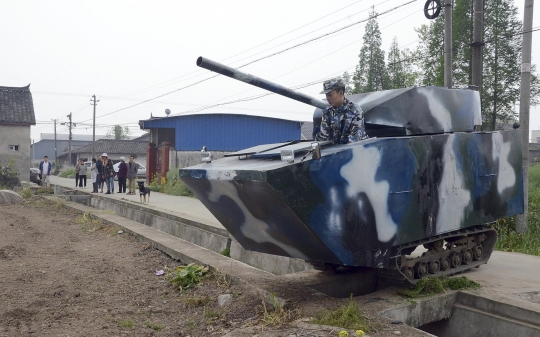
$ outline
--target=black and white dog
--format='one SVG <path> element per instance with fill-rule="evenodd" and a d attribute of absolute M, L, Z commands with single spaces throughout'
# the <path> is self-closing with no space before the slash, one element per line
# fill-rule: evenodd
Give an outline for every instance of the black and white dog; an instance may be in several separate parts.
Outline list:
<path fill-rule="evenodd" d="M 143 203 L 143 198 L 144 196 L 144 201 L 146 204 L 146 195 L 148 195 L 148 203 L 150 198 L 150 193 L 151 191 L 149 187 L 145 187 L 144 185 L 144 181 L 138 181 L 140 198 L 141 203 Z"/>

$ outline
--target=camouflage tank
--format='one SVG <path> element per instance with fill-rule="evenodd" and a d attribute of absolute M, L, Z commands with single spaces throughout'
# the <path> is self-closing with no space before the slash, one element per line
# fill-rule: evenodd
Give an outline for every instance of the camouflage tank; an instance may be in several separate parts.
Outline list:
<path fill-rule="evenodd" d="M 224 158 L 179 170 L 180 178 L 244 248 L 253 251 L 296 258 L 336 266 L 356 266 L 382 268 L 382 274 L 389 278 L 414 282 L 430 274 L 434 276 L 449 275 L 487 263 L 497 239 L 496 233 L 487 223 L 524 212 L 521 134 L 518 130 L 490 132 L 480 132 L 481 118 L 479 92 L 474 90 L 433 87 L 414 87 L 353 95 L 346 97 L 360 106 L 365 114 L 365 126 L 369 139 L 343 145 L 334 145 L 330 142 L 287 142 L 263 145 L 229 154 Z M 316 106 L 315 121 L 326 103 L 302 94 L 300 98 L 291 90 L 200 57 L 197 65 Z M 426 250 L 422 256 L 411 257 L 415 248 L 423 245 Z"/>

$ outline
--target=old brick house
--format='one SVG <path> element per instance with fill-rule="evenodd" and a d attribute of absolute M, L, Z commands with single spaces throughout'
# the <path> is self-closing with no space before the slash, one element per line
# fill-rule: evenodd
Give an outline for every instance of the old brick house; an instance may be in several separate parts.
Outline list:
<path fill-rule="evenodd" d="M 20 180 L 29 181 L 30 157 L 31 133 L 31 125 L 36 125 L 32 96 L 28 86 L 24 87 L 6 87 L 0 86 L 0 166 L 4 166 L 11 158 L 15 160 Z"/>

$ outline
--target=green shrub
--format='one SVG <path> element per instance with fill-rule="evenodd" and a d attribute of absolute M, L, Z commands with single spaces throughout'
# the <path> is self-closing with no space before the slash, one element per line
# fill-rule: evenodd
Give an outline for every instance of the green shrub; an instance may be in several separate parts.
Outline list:
<path fill-rule="evenodd" d="M 516 233 L 516 219 L 513 217 L 497 220 L 494 227 L 498 234 L 498 240 L 494 249 L 498 250 L 512 252 L 516 252 L 540 256 L 540 165 L 532 165 L 529 170 L 529 191 L 528 214 L 528 231 L 520 234 Z"/>
<path fill-rule="evenodd" d="M 67 168 L 60 173 L 59 176 L 63 178 L 74 177 L 76 175 L 76 171 L 74 167 L 70 167 L 68 168 Z"/>
<path fill-rule="evenodd" d="M 168 270 L 166 277 L 166 279 L 181 291 L 189 289 L 195 287 L 203 278 L 208 272 L 209 268 L 192 263 L 185 266 L 180 266 L 176 268 Z"/>
<path fill-rule="evenodd" d="M 22 189 L 19 193 L 20 196 L 25 199 L 28 199 L 32 197 L 32 192 L 29 187 Z"/>
<path fill-rule="evenodd" d="M 0 186 L 5 187 L 2 189 L 13 189 L 14 186 L 20 186 L 20 181 L 18 175 L 18 171 L 16 168 L 16 160 L 13 158 L 9 158 L 5 166 L 0 167 Z"/>
<path fill-rule="evenodd" d="M 164 182 L 160 174 L 155 174 L 153 180 L 148 186 L 152 191 L 178 196 L 188 196 L 193 197 L 193 193 L 187 188 L 179 178 L 177 169 L 175 169 L 167 172 L 166 180 Z"/>

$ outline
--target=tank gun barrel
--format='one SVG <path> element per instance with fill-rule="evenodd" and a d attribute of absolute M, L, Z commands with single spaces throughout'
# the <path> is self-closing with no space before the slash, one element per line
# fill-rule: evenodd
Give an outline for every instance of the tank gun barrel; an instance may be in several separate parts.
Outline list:
<path fill-rule="evenodd" d="M 327 105 L 327 103 L 321 100 L 285 87 L 269 81 L 238 70 L 200 56 L 197 60 L 197 66 L 201 67 L 232 78 L 261 88 L 303 103 L 319 108 L 324 109 Z"/>

